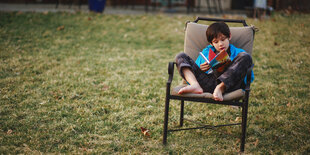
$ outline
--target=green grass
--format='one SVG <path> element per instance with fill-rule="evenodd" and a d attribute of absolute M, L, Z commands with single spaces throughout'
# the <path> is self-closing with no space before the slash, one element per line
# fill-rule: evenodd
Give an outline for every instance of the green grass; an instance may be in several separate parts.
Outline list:
<path fill-rule="evenodd" d="M 162 146 L 162 134 L 165 94 L 165 86 L 167 79 L 167 63 L 173 60 L 175 55 L 183 50 L 184 30 L 184 21 L 196 19 L 192 16 L 139 15 L 134 16 L 79 13 L 74 14 L 62 13 L 2 13 L 0 15 L 0 154 L 33 153 L 84 153 L 169 154 L 185 153 L 190 154 L 236 154 L 239 149 L 240 127 L 227 127 L 216 130 L 205 130 L 187 131 L 169 134 L 167 147 Z M 263 22 L 247 18 L 247 23 L 255 25 L 261 30 L 256 33 L 253 53 L 255 78 L 252 88 L 250 99 L 246 149 L 244 153 L 255 154 L 308 154 L 310 150 L 310 104 L 309 100 L 310 66 L 310 14 L 297 14 L 287 15 L 278 13 Z M 235 121 L 241 114 L 240 110 L 226 106 L 187 103 L 185 107 L 186 117 L 199 120 L 206 123 L 217 124 Z M 177 127 L 179 116 L 179 104 L 173 100 L 171 106 L 169 127 Z M 140 126 L 150 129 L 151 136 L 147 138 L 140 133 Z M 175 72 L 175 86 L 180 79 Z M 61 30 L 56 29 L 61 26 L 65 27 Z M 185 123 L 186 127 L 193 125 Z"/>

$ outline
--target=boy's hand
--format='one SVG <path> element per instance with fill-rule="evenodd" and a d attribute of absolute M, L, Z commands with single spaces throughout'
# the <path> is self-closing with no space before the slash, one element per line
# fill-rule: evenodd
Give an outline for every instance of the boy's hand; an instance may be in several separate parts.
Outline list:
<path fill-rule="evenodd" d="M 209 70 L 211 66 L 206 62 L 205 62 L 200 65 L 200 69 L 204 72 L 208 71 Z"/>

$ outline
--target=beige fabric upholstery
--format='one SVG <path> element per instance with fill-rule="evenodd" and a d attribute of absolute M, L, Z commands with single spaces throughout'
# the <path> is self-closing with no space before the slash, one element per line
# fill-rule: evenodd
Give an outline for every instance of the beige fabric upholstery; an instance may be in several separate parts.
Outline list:
<path fill-rule="evenodd" d="M 201 51 L 209 44 L 206 37 L 206 31 L 208 26 L 191 22 L 187 24 L 185 35 L 184 52 L 188 55 L 194 60 L 196 60 L 200 51 Z M 230 27 L 232 38 L 230 42 L 230 43 L 234 45 L 238 48 L 242 48 L 243 49 L 250 54 L 252 53 L 253 44 L 254 38 L 254 33 L 253 31 L 254 27 Z"/>
<path fill-rule="evenodd" d="M 178 93 L 180 89 L 188 85 L 185 84 L 184 85 L 180 85 L 172 89 L 171 94 L 173 95 L 187 97 L 205 98 L 208 98 L 213 99 L 213 95 L 210 93 L 206 93 L 198 94 L 190 93 L 179 95 Z M 245 96 L 245 92 L 241 89 L 239 89 L 237 90 L 223 95 L 223 99 L 224 101 L 235 100 L 241 99 Z"/>
<path fill-rule="evenodd" d="M 187 24 L 185 35 L 184 52 L 188 55 L 194 60 L 196 60 L 199 54 L 199 52 L 203 50 L 209 44 L 206 37 L 206 31 L 208 26 L 191 22 Z M 232 37 L 230 43 L 234 45 L 238 48 L 242 48 L 243 49 L 250 54 L 252 53 L 253 44 L 254 38 L 254 27 L 230 27 L 230 29 Z M 195 94 L 191 93 L 187 94 L 179 95 L 178 92 L 181 88 L 187 85 L 185 81 L 183 79 L 183 84 L 178 86 L 173 89 L 172 90 L 171 94 L 174 95 L 187 97 L 208 98 L 213 98 L 213 95 L 211 93 Z M 238 90 L 223 95 L 224 101 L 232 100 L 235 100 L 243 98 L 245 94 L 243 90 L 242 89 L 238 89 Z"/>

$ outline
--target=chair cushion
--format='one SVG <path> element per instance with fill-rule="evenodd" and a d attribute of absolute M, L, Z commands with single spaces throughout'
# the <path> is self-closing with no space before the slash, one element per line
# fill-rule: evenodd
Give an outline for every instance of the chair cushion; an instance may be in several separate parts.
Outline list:
<path fill-rule="evenodd" d="M 201 51 L 209 44 L 206 37 L 206 31 L 208 26 L 191 22 L 187 24 L 185 35 L 184 50 L 184 52 L 188 55 L 194 60 L 196 60 L 200 51 Z M 230 43 L 237 47 L 238 48 L 244 49 L 247 53 L 251 54 L 252 52 L 253 45 L 254 39 L 254 27 L 250 26 L 246 26 L 248 27 L 230 27 L 230 29 L 232 37 L 230 41 Z"/>
<path fill-rule="evenodd" d="M 181 94 L 183 95 L 178 94 L 179 90 L 184 87 L 188 85 L 186 84 L 182 84 L 184 85 L 180 85 L 172 89 L 171 94 L 171 95 L 187 97 L 204 98 L 208 98 L 213 99 L 213 95 L 210 93 L 204 92 L 206 93 L 198 94 L 191 93 Z M 245 95 L 245 92 L 241 89 L 239 89 L 229 93 L 225 93 L 223 96 L 223 100 L 226 101 L 242 99 Z"/>

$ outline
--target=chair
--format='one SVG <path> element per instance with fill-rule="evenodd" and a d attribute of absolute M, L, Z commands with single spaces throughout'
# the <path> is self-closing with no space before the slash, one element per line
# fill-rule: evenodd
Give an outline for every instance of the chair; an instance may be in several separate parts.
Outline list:
<path fill-rule="evenodd" d="M 166 97 L 164 117 L 163 138 L 163 144 L 167 144 L 167 136 L 169 132 L 173 132 L 177 131 L 197 129 L 213 129 L 219 127 L 235 125 L 241 125 L 242 132 L 241 136 L 241 140 L 240 151 L 244 152 L 246 134 L 247 118 L 249 97 L 250 91 L 251 67 L 247 72 L 247 81 L 246 85 L 245 90 L 240 89 L 229 93 L 223 94 L 224 101 L 216 101 L 212 99 L 213 95 L 211 93 L 195 94 L 187 94 L 179 95 L 178 92 L 182 87 L 186 86 L 183 79 L 183 84 L 171 89 L 171 84 L 173 79 L 174 69 L 175 62 L 169 62 L 168 67 L 168 73 L 169 75 L 167 83 L 166 92 Z M 205 35 L 206 30 L 208 26 L 196 23 L 201 20 L 208 21 L 220 21 L 236 23 L 241 23 L 245 27 L 230 27 L 230 29 L 232 36 L 230 43 L 235 45 L 236 47 L 241 48 L 251 54 L 252 52 L 255 30 L 253 26 L 247 26 L 245 20 L 216 19 L 212 18 L 203 18 L 199 17 L 193 22 L 187 22 L 186 26 L 185 35 L 184 52 L 188 55 L 194 60 L 198 57 L 198 53 L 204 48 L 208 45 L 207 39 Z M 242 108 L 242 122 L 240 123 L 229 124 L 213 126 L 211 125 L 206 125 L 190 128 L 182 128 L 184 120 L 191 122 L 195 122 L 184 118 L 184 101 L 200 102 L 217 104 L 226 105 L 230 105 L 237 106 Z M 168 129 L 168 124 L 169 106 L 170 100 L 180 100 L 180 106 L 181 104 L 180 113 L 180 128 L 171 130 Z"/>

